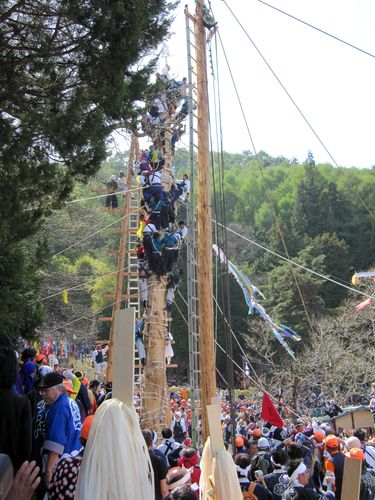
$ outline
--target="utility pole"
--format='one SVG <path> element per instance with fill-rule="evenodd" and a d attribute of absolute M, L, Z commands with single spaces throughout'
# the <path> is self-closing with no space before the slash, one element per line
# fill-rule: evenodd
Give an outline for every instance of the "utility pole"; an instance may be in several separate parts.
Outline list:
<path fill-rule="evenodd" d="M 210 166 L 209 145 L 209 127 L 207 77 L 206 58 L 206 35 L 203 23 L 203 12 L 204 0 L 196 0 L 195 32 L 197 67 L 197 100 L 198 122 L 198 248 L 198 279 L 200 367 L 202 426 L 202 440 L 205 441 L 209 434 L 206 406 L 211 404 L 213 398 L 216 394 L 216 365 L 214 343 L 213 296 L 212 247 L 211 204 L 209 170 Z"/>

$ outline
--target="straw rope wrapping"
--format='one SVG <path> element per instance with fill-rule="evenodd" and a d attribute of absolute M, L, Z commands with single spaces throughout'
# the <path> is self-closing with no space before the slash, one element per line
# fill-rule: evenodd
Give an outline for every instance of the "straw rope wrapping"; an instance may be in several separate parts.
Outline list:
<path fill-rule="evenodd" d="M 92 425 L 79 474 L 75 496 L 75 500 L 134 500 L 149 500 L 154 498 L 154 483 L 153 470 L 146 444 L 139 425 L 138 417 L 133 407 L 125 404 L 117 399 L 111 399 L 104 402 L 97 411 Z"/>

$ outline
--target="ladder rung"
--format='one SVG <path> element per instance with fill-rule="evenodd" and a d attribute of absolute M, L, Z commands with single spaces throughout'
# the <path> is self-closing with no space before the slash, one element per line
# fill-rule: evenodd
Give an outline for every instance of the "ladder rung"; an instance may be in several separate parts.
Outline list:
<path fill-rule="evenodd" d="M 139 294 L 130 295 L 128 294 L 124 294 L 119 297 L 122 299 L 126 299 L 138 297 L 139 299 Z M 116 295 L 114 294 L 102 294 L 101 296 L 104 298 L 116 298 Z"/>

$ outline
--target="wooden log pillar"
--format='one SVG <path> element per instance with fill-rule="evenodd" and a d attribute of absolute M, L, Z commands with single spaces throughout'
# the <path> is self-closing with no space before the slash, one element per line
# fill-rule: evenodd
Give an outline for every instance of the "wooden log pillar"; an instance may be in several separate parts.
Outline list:
<path fill-rule="evenodd" d="M 143 405 L 142 418 L 142 427 L 152 429 L 159 433 L 165 426 L 167 421 L 166 412 L 169 402 L 166 374 L 165 349 L 165 335 L 168 323 L 167 311 L 165 310 L 166 304 L 166 287 L 164 283 L 157 275 L 153 274 L 148 280 L 149 302 L 148 316 L 144 333 L 144 340 L 146 351 L 146 365 L 144 369 L 144 392 L 142 396 Z"/>
<path fill-rule="evenodd" d="M 197 72 L 198 144 L 198 274 L 199 314 L 200 375 L 201 391 L 202 426 L 202 440 L 205 441 L 209 434 L 207 412 L 207 405 L 211 405 L 211 399 L 216 393 L 216 382 L 214 338 L 213 305 L 212 244 L 211 205 L 209 140 L 208 94 L 207 87 L 206 46 L 206 37 L 203 19 L 202 0 L 198 0 L 196 4 L 196 20 L 195 24 Z"/>
<path fill-rule="evenodd" d="M 146 364 L 143 377 L 144 387 L 142 398 L 143 405 L 142 418 L 142 427 L 152 429 L 159 433 L 167 425 L 171 425 L 171 417 L 169 405 L 169 396 L 167 384 L 165 355 L 166 333 L 169 328 L 168 315 L 166 309 L 166 288 L 167 280 L 166 276 L 160 277 L 154 274 L 148 279 L 148 306 L 145 327 L 144 340 L 146 352 Z M 165 162 L 162 172 L 162 182 L 164 191 L 168 192 L 171 187 L 171 169 L 172 165 L 171 138 L 172 134 L 169 126 L 172 122 L 174 117 L 172 116 L 167 119 L 163 135 L 159 138 Z"/>

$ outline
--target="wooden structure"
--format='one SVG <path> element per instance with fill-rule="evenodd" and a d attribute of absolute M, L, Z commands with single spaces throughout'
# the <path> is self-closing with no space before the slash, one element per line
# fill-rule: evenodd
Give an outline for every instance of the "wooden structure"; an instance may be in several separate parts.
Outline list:
<path fill-rule="evenodd" d="M 122 300 L 132 298 L 129 293 L 124 293 L 124 280 L 127 269 L 125 268 L 126 256 L 129 252 L 128 244 L 129 242 L 129 230 L 130 226 L 129 222 L 130 206 L 130 192 L 125 196 L 124 203 L 124 207 L 120 209 L 124 216 L 121 223 L 119 249 L 111 252 L 118 255 L 115 294 L 105 294 L 105 297 L 114 299 L 112 314 L 109 340 L 108 363 L 106 377 L 106 381 L 112 381 L 113 352 L 114 346 L 113 338 L 114 332 L 114 321 L 116 313 L 121 309 Z M 131 187 L 132 181 L 132 166 L 137 157 L 139 151 L 137 138 L 132 134 L 131 144 L 129 153 L 127 173 L 127 185 Z M 132 352 L 134 353 L 134 347 Z"/>
<path fill-rule="evenodd" d="M 352 431 L 359 428 L 370 428 L 374 427 L 374 423 L 373 416 L 369 408 L 365 406 L 359 406 L 355 407 L 350 407 L 346 409 L 340 414 L 328 420 L 333 426 L 336 432 L 340 426 L 342 428 L 347 432 Z"/>

